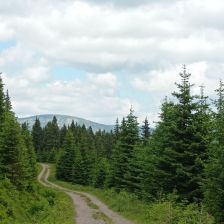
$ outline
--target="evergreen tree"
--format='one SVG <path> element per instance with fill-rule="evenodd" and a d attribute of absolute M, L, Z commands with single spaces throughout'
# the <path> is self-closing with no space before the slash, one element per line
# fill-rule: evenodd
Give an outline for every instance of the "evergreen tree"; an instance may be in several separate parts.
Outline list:
<path fill-rule="evenodd" d="M 177 84 L 178 92 L 172 93 L 176 98 L 177 102 L 176 104 L 164 103 L 163 108 L 162 118 L 153 137 L 153 147 L 155 148 L 154 157 L 155 173 L 153 175 L 153 185 L 158 187 L 158 191 L 169 193 L 176 190 L 180 197 L 191 201 L 200 199 L 200 193 L 199 191 L 201 183 L 202 172 L 202 165 L 201 158 L 203 160 L 206 149 L 206 144 L 203 143 L 203 137 L 205 137 L 201 132 L 201 124 L 199 124 L 201 117 L 197 112 L 199 107 L 195 101 L 196 97 L 191 95 L 191 88 L 192 86 L 189 82 L 190 74 L 187 73 L 185 67 L 183 73 L 179 73 L 182 79 L 181 84 Z"/>
<path fill-rule="evenodd" d="M 11 112 L 12 111 L 12 107 L 9 95 L 8 90 L 7 90 L 5 98 L 5 109 L 7 112 Z"/>
<path fill-rule="evenodd" d="M 34 169 L 36 168 L 36 164 L 35 160 L 32 160 L 31 157 L 34 156 L 34 152 L 31 151 L 32 139 L 27 137 L 29 133 L 27 128 L 26 136 L 22 131 L 18 123 L 12 110 L 10 99 L 8 92 L 8 90 L 4 96 L 3 82 L 0 76 L 0 156 L 0 178 L 8 178 L 14 186 L 15 185 L 18 189 L 27 189 L 31 186 L 34 181 L 36 177 L 36 172 L 34 175 Z"/>
<path fill-rule="evenodd" d="M 5 99 L 4 90 L 4 86 L 1 76 L 1 72 L 0 75 L 0 130 L 4 119 L 5 105 Z"/>
<path fill-rule="evenodd" d="M 118 118 L 117 117 L 116 122 L 114 128 L 114 132 L 115 140 L 117 141 L 119 139 L 120 127 Z"/>
<path fill-rule="evenodd" d="M 21 131 L 19 125 L 11 113 L 5 114 L 5 119 L 3 123 L 2 130 L 0 134 L 0 146 L 1 162 L 0 173 L 2 173 L 4 177 L 6 177 L 15 185 L 20 188 L 24 187 L 28 187 L 30 178 L 29 165 L 27 160 L 28 152 L 22 136 Z"/>
<path fill-rule="evenodd" d="M 134 116 L 134 112 L 132 108 L 131 108 L 130 112 L 126 119 L 122 120 L 121 128 L 120 139 L 118 142 L 114 151 L 112 168 L 111 173 L 113 181 L 111 179 L 111 182 L 115 182 L 113 184 L 116 189 L 116 190 L 120 191 L 122 189 L 128 189 L 132 191 L 133 190 L 132 181 L 133 175 L 132 177 L 133 167 L 131 166 L 131 162 L 133 158 L 134 153 L 134 149 L 139 142 L 139 132 L 137 118 L 138 117 Z"/>
<path fill-rule="evenodd" d="M 205 202 L 210 212 L 215 216 L 217 223 L 222 223 L 224 220 L 224 202 L 223 204 L 224 198 L 224 168 L 223 164 L 224 158 L 224 83 L 220 80 L 220 85 L 218 90 L 216 90 L 218 96 L 218 100 L 215 103 L 217 111 L 214 115 L 213 129 L 212 134 L 212 140 L 209 147 L 209 158 L 206 164 L 205 169 L 205 173 L 206 177 L 204 183 L 204 190 Z"/>
<path fill-rule="evenodd" d="M 147 117 L 146 117 L 143 123 L 142 130 L 142 138 L 143 146 L 146 146 L 147 145 L 151 134 L 150 131 L 149 123 Z"/>
<path fill-rule="evenodd" d="M 109 164 L 107 160 L 105 159 L 101 159 L 96 166 L 94 175 L 93 182 L 94 187 L 99 188 L 104 188 L 105 186 L 106 180 L 108 176 L 109 172 Z"/>
<path fill-rule="evenodd" d="M 32 134 L 31 132 L 34 148 L 37 156 L 37 160 L 40 161 L 41 161 L 41 156 L 43 149 L 43 129 L 41 127 L 40 120 L 36 117 L 35 123 L 34 124 L 32 128 Z"/>
<path fill-rule="evenodd" d="M 63 145 L 64 140 L 67 133 L 67 129 L 66 125 L 62 125 L 64 126 L 60 129 L 60 147 L 64 146 Z"/>
<path fill-rule="evenodd" d="M 30 178 L 33 182 L 36 179 L 37 175 L 37 170 L 36 157 L 34 148 L 33 144 L 32 137 L 30 134 L 27 123 L 23 123 L 25 124 L 22 124 L 22 133 L 23 137 L 27 150 L 27 159 L 29 166 L 29 170 Z"/>
<path fill-rule="evenodd" d="M 81 155 L 80 149 L 78 146 L 75 151 L 76 156 L 75 157 L 74 163 L 72 169 L 72 182 L 76 184 L 87 185 L 89 182 L 89 175 L 88 177 L 89 172 L 88 168 L 89 168 L 85 162 L 86 162 L 84 158 L 83 160 L 83 155 Z"/>
<path fill-rule="evenodd" d="M 96 153 L 95 155 L 94 150 L 91 145 L 89 145 L 88 133 L 84 125 L 81 128 L 80 137 L 78 145 L 78 149 L 80 149 L 77 151 L 78 155 L 80 151 L 81 155 L 81 159 L 77 158 L 77 169 L 79 169 L 81 173 L 82 171 L 82 176 L 83 180 L 82 183 L 86 185 L 90 184 L 92 181 L 92 170 L 95 166 L 95 159 Z"/>
<path fill-rule="evenodd" d="M 72 133 L 69 129 L 68 131 L 65 138 L 63 146 L 63 153 L 61 157 L 58 162 L 56 169 L 56 174 L 57 178 L 67 181 L 70 181 L 70 183 L 73 179 L 73 168 L 76 155 L 76 148 L 73 134 Z"/>
<path fill-rule="evenodd" d="M 52 122 L 48 122 L 45 128 L 44 129 L 44 140 L 43 151 L 43 155 L 42 160 L 48 162 L 55 162 L 56 158 L 56 155 L 58 152 L 60 145 L 59 127 L 58 126 L 56 117 L 54 115 Z"/>
<path fill-rule="evenodd" d="M 193 122 L 193 124 L 195 128 L 195 139 L 194 139 L 197 145 L 197 157 L 195 161 L 197 170 L 194 171 L 197 173 L 197 181 L 199 185 L 199 186 L 203 185 L 202 184 L 205 173 L 204 172 L 204 165 L 208 158 L 209 145 L 211 141 L 212 125 L 212 115 L 211 111 L 207 102 L 208 97 L 204 95 L 204 86 L 200 86 L 201 92 L 200 96 L 198 98 L 197 106 L 195 114 L 195 118 Z M 203 198 L 203 193 L 202 188 L 200 187 L 194 192 L 196 198 L 200 200 Z"/>

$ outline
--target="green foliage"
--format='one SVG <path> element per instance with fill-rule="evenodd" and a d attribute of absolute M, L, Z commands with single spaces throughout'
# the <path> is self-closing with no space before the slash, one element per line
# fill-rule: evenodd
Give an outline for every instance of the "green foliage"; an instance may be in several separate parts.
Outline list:
<path fill-rule="evenodd" d="M 49 224 L 53 223 L 58 224 L 63 223 L 68 224 L 72 224 L 74 215 L 72 205 L 69 198 L 63 194 L 57 192 L 53 190 L 46 190 L 38 185 L 34 185 L 34 191 L 31 193 L 27 193 L 23 191 L 19 191 L 15 189 L 11 183 L 6 179 L 0 183 L 0 223 L 7 224 L 12 224 L 10 223 L 19 224 Z"/>
<path fill-rule="evenodd" d="M 56 160 L 56 153 L 58 152 L 60 145 L 60 135 L 59 128 L 58 126 L 56 117 L 54 115 L 52 122 L 48 122 L 48 123 L 44 129 L 44 139 L 42 147 L 43 147 L 43 151 L 41 161 L 48 162 L 55 162 Z"/>
<path fill-rule="evenodd" d="M 97 188 L 104 188 L 107 180 L 107 178 L 109 174 L 109 169 L 110 169 L 108 161 L 105 159 L 101 159 L 96 166 L 94 175 L 93 180 L 93 186 Z"/>
<path fill-rule="evenodd" d="M 20 188 L 27 187 L 32 182 L 31 177 L 30 169 L 31 165 L 28 160 L 28 151 L 25 144 L 19 125 L 11 113 L 5 114 L 5 119 L 3 123 L 2 130 L 0 134 L 0 143 L 1 163 L 0 172 L 5 177 L 9 178 L 11 182 Z"/>
<path fill-rule="evenodd" d="M 27 124 L 23 124 L 22 127 L 22 133 L 23 137 L 27 150 L 27 156 L 26 160 L 28 161 L 29 165 L 29 169 L 30 179 L 34 181 L 36 179 L 37 173 L 36 155 L 34 149 L 32 138 L 32 137 L 28 129 L 28 125 Z"/>
<path fill-rule="evenodd" d="M 71 131 L 68 131 L 65 137 L 63 148 L 63 154 L 59 160 L 58 162 L 57 169 L 57 176 L 60 180 L 61 179 L 68 181 L 72 181 L 73 172 L 72 171 L 75 159 L 75 148 L 74 137 Z"/>
<path fill-rule="evenodd" d="M 171 197 L 165 200 L 148 203 L 138 199 L 136 195 L 128 193 L 124 191 L 118 193 L 112 189 L 98 189 L 87 186 L 75 185 L 55 179 L 55 169 L 53 165 L 51 168 L 51 175 L 49 179 L 52 182 L 56 183 L 56 184 L 69 189 L 82 192 L 82 191 L 90 193 L 94 195 L 106 204 L 108 205 L 108 207 L 122 215 L 137 224 L 189 224 L 214 224 L 213 218 L 208 214 L 204 208 L 199 206 L 195 204 L 188 205 L 175 203 L 175 197 Z"/>
<path fill-rule="evenodd" d="M 57 224 L 62 223 L 69 224 L 73 223 L 73 214 L 70 200 L 65 195 L 57 193 L 53 191 L 45 190 L 37 185 L 36 180 L 37 173 L 36 160 L 32 139 L 27 124 L 23 124 L 21 129 L 12 111 L 10 99 L 7 91 L 6 96 L 3 91 L 3 84 L 0 76 L 0 223 L 5 224 L 49 224 L 53 223 Z M 35 142 L 39 144 L 39 139 Z"/>
<path fill-rule="evenodd" d="M 36 118 L 35 122 L 32 129 L 32 136 L 34 148 L 37 156 L 37 160 L 40 161 L 41 159 L 41 155 L 43 148 L 43 130 L 42 130 L 40 122 L 38 118 Z"/>
<path fill-rule="evenodd" d="M 181 81 L 177 86 L 177 90 L 172 94 L 173 100 L 166 98 L 161 107 L 160 119 L 154 130 L 150 133 L 149 122 L 145 119 L 140 136 L 138 122 L 133 110 L 119 123 L 117 119 L 113 132 L 107 133 L 101 130 L 94 133 L 91 128 L 81 127 L 74 122 L 68 127 L 58 128 L 56 117 L 43 130 L 37 122 L 33 129 L 33 139 L 38 158 L 42 161 L 57 161 L 57 177 L 72 183 L 97 187 L 103 189 L 115 189 L 119 196 L 118 204 L 125 204 L 122 200 L 131 196 L 133 200 L 141 199 L 150 212 L 145 213 L 156 223 L 212 223 L 211 219 L 203 209 L 202 203 L 206 205 L 206 209 L 216 218 L 216 223 L 224 222 L 224 174 L 223 162 L 224 158 L 224 86 L 221 81 L 216 104 L 216 112 L 212 113 L 204 92 L 204 87 L 201 87 L 201 96 L 192 95 L 192 86 L 190 82 L 190 76 L 185 67 L 180 75 Z M 176 201 L 163 200 L 170 194 L 177 193 Z M 154 211 L 161 209 L 161 216 L 155 217 Z M 141 223 L 150 223 L 151 221 L 144 218 Z M 40 139 L 42 130 L 44 138 Z M 4 112 L 4 103 L 2 111 Z M 184 200 L 185 204 L 181 204 Z"/>
<path fill-rule="evenodd" d="M 142 130 L 142 138 L 143 146 L 145 146 L 149 144 L 149 140 L 151 135 L 150 130 L 149 123 L 147 117 L 146 117 L 141 128 Z"/>
<path fill-rule="evenodd" d="M 224 159 L 224 84 L 220 80 L 220 85 L 217 91 L 218 95 L 218 99 L 216 102 L 217 111 L 214 115 L 213 125 L 212 140 L 209 146 L 209 157 L 207 162 L 205 165 L 205 176 L 203 188 L 204 188 L 204 194 L 205 198 L 204 200 L 206 204 L 208 209 L 215 217 L 218 223 L 222 223 L 224 220 L 224 167 L 223 163 Z"/>
<path fill-rule="evenodd" d="M 203 95 L 198 103 L 196 97 L 191 95 L 191 88 L 192 86 L 189 81 L 190 74 L 187 74 L 185 68 L 183 73 L 179 73 L 182 79 L 181 84 L 177 84 L 178 91 L 173 93 L 173 94 L 176 99 L 175 103 L 170 102 L 166 99 L 162 106 L 161 120 L 152 136 L 150 145 L 148 147 L 148 163 L 145 168 L 148 172 L 143 183 L 144 191 L 150 193 L 152 196 L 157 197 L 162 193 L 171 193 L 176 190 L 180 198 L 181 199 L 186 199 L 191 202 L 196 201 L 200 201 L 202 198 L 201 186 L 203 174 L 203 164 L 205 161 L 208 148 L 208 142 L 210 118 L 207 104 L 205 103 Z M 151 187 L 147 187 L 148 183 L 152 183 Z"/>
<path fill-rule="evenodd" d="M 4 118 L 5 106 L 5 100 L 4 89 L 4 85 L 1 77 L 0 75 L 0 127 L 1 129 L 1 125 L 2 123 Z M 1 75 L 1 72 L 0 74 Z"/>
<path fill-rule="evenodd" d="M 130 162 L 133 160 L 134 152 L 135 147 L 139 144 L 140 141 L 138 124 L 137 119 L 138 118 L 134 116 L 134 111 L 131 109 L 129 114 L 126 119 L 123 119 L 120 129 L 120 136 L 115 147 L 112 160 L 111 169 L 110 176 L 111 174 L 110 186 L 111 186 L 115 187 L 117 191 L 119 191 L 123 189 L 128 189 L 132 192 L 134 187 L 133 185 L 135 180 L 134 175 L 134 171 L 135 167 L 133 167 L 134 164 Z"/>

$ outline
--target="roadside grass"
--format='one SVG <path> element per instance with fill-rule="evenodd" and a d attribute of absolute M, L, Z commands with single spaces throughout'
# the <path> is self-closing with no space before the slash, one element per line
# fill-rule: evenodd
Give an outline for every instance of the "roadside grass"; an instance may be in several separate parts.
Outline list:
<path fill-rule="evenodd" d="M 28 209 L 28 213 L 30 216 L 31 221 L 32 219 L 32 223 L 39 224 L 73 224 L 74 222 L 74 210 L 72 202 L 70 198 L 65 194 L 52 189 L 45 189 L 47 188 L 41 186 L 39 196 L 40 194 L 40 200 L 38 201 L 34 201 Z"/>
<path fill-rule="evenodd" d="M 49 188 L 42 186 L 38 183 L 38 187 L 40 190 L 41 197 L 42 195 L 45 200 L 46 198 L 48 202 L 47 207 L 43 208 L 45 215 L 42 215 L 42 220 L 39 222 L 33 222 L 36 224 L 36 223 L 45 224 L 74 224 L 75 220 L 74 219 L 75 215 L 73 202 L 72 201 L 70 197 L 64 193 L 54 189 Z M 42 169 L 42 168 L 38 163 L 38 173 L 40 173 Z M 36 218 L 35 216 L 34 214 L 34 218 Z M 34 207 L 36 206 L 35 204 Z"/>
<path fill-rule="evenodd" d="M 71 190 L 90 193 L 106 204 L 109 208 L 118 213 L 137 224 L 214 224 L 214 219 L 202 208 L 195 204 L 187 205 L 180 205 L 175 203 L 171 201 L 160 201 L 152 203 L 147 203 L 139 200 L 133 195 L 128 194 L 127 192 L 123 192 L 117 193 L 113 190 L 109 189 L 97 189 L 89 186 L 85 186 L 75 185 L 67 182 L 61 181 L 56 179 L 55 174 L 55 165 L 50 164 L 51 170 L 50 174 L 49 181 L 54 182 L 56 184 Z"/>
<path fill-rule="evenodd" d="M 74 222 L 73 206 L 71 201 L 69 197 L 64 194 L 41 186 L 37 183 L 33 185 L 33 189 L 29 192 L 16 190 L 12 184 L 7 180 L 3 180 L 0 184 L 0 223 L 3 224 L 67 224 L 73 224 Z"/>

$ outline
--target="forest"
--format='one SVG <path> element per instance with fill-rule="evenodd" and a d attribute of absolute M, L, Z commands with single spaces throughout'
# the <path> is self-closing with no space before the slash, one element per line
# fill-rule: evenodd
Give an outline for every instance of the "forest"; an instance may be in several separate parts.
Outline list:
<path fill-rule="evenodd" d="M 187 73 L 185 67 L 180 75 L 180 83 L 176 84 L 177 89 L 170 97 L 166 97 L 161 106 L 160 119 L 155 128 L 151 128 L 147 117 L 141 126 L 139 123 L 132 107 L 129 114 L 120 121 L 116 120 L 114 130 L 108 133 L 102 130 L 93 133 L 91 127 L 79 126 L 73 122 L 70 126 L 59 129 L 56 117 L 43 128 L 37 118 L 32 130 L 32 134 L 34 146 L 38 161 L 56 163 L 56 174 L 57 178 L 74 184 L 89 185 L 102 189 L 112 189 L 117 193 L 125 191 L 146 202 L 153 202 L 173 199 L 177 204 L 188 205 L 195 205 L 199 209 L 204 209 L 215 218 L 217 224 L 224 222 L 224 116 L 224 84 L 221 80 L 216 90 L 217 98 L 210 103 L 209 97 L 205 96 L 203 85 L 199 95 L 192 95 L 193 85 L 190 81 L 191 74 Z"/>
<path fill-rule="evenodd" d="M 51 200 L 55 200 L 55 193 L 38 189 L 36 182 L 37 174 L 37 162 L 52 163 L 56 165 L 56 179 L 84 186 L 91 186 L 102 190 L 109 189 L 118 195 L 125 192 L 146 204 L 151 204 L 161 202 L 171 202 L 176 206 L 184 209 L 192 206 L 187 215 L 187 220 L 192 216 L 200 216 L 200 221 L 186 221 L 177 220 L 169 223 L 224 223 L 224 217 L 224 89 L 224 84 L 221 80 L 216 90 L 216 99 L 211 101 L 205 94 L 203 86 L 199 95 L 192 95 L 193 85 L 190 80 L 191 75 L 184 68 L 180 75 L 180 81 L 175 92 L 171 96 L 164 99 L 161 106 L 160 119 L 152 129 L 146 117 L 143 124 L 139 124 L 133 108 L 130 109 L 130 113 L 120 121 L 117 119 L 113 131 L 109 132 L 102 130 L 95 132 L 90 127 L 80 126 L 73 122 L 68 126 L 59 128 L 56 117 L 43 128 L 38 118 L 30 131 L 28 124 L 19 125 L 12 110 L 8 90 L 5 94 L 2 80 L 0 79 L 0 200 L 0 223 L 11 223 L 3 220 L 12 220 L 16 218 L 12 206 L 6 201 L 7 185 L 17 192 L 28 192 L 32 195 L 42 195 L 40 200 L 46 200 L 47 206 L 51 206 Z"/>
<path fill-rule="evenodd" d="M 4 86 L 1 76 L 0 79 L 0 224 L 35 224 L 39 223 L 44 224 L 48 224 L 53 223 L 58 224 L 71 222 L 73 214 L 72 210 L 69 206 L 69 199 L 63 194 L 52 190 L 46 189 L 39 185 L 37 181 L 37 176 L 39 169 L 36 160 L 36 156 L 33 144 L 32 137 L 27 124 L 19 125 L 12 108 L 8 92 L 4 93 Z"/>

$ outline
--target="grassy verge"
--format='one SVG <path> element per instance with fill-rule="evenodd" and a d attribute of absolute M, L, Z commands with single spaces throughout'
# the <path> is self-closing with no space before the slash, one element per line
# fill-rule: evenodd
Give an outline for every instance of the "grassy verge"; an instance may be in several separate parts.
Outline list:
<path fill-rule="evenodd" d="M 207 214 L 204 210 L 196 205 L 190 205 L 186 206 L 182 205 L 178 205 L 170 201 L 160 201 L 153 203 L 149 204 L 139 200 L 136 197 L 125 192 L 117 193 L 111 190 L 96 189 L 92 187 L 87 187 L 78 185 L 74 185 L 66 182 L 60 181 L 55 178 L 55 166 L 51 164 L 51 174 L 49 178 L 50 181 L 55 183 L 66 188 L 77 191 L 87 192 L 95 196 L 103 202 L 108 205 L 111 209 L 137 224 L 213 224 L 214 222 L 212 217 Z"/>
<path fill-rule="evenodd" d="M 0 223 L 3 224 L 63 224 L 74 224 L 74 211 L 72 202 L 68 196 L 63 193 L 50 189 L 41 186 L 37 183 L 33 184 L 33 188 L 30 192 L 20 191 L 16 190 L 11 183 L 7 180 L 0 181 Z"/>

